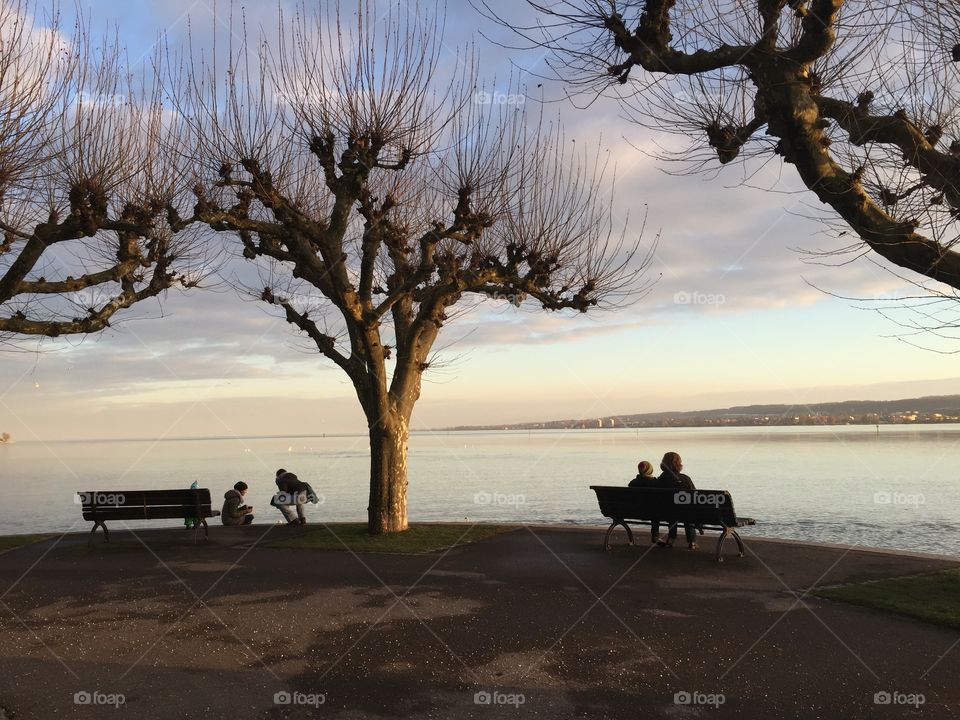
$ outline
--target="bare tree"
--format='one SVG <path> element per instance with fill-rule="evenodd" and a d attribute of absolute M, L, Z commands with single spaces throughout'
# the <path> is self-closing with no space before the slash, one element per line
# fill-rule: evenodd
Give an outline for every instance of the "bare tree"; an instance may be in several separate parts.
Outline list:
<path fill-rule="evenodd" d="M 344 23 L 337 10 L 282 19 L 278 39 L 229 47 L 227 66 L 195 59 L 180 86 L 179 109 L 194 131 L 183 144 L 200 174 L 193 219 L 239 238 L 243 255 L 262 267 L 263 286 L 255 293 L 276 308 L 351 380 L 368 423 L 371 457 L 368 521 L 371 534 L 407 529 L 407 450 L 410 420 L 438 334 L 467 296 L 495 297 L 552 310 L 584 311 L 602 304 L 616 304 L 638 289 L 637 276 L 648 261 L 636 256 L 637 245 L 611 233 L 610 216 L 596 187 L 604 172 L 597 153 L 583 153 L 554 126 L 542 132 L 513 107 L 496 104 L 473 83 L 470 59 L 447 57 L 441 78 L 442 30 L 436 20 L 421 21 L 417 8 L 392 12 L 377 22 L 370 4 L 361 3 L 353 19 Z"/>
<path fill-rule="evenodd" d="M 25 335 L 44 336 L 94 332 L 107 327 L 116 313 L 176 285 L 191 286 L 200 278 L 199 267 L 187 272 L 188 260 L 196 260 L 190 233 L 185 231 L 174 209 L 177 193 L 184 194 L 179 168 L 163 152 L 171 135 L 176 135 L 175 119 L 163 109 L 160 85 L 132 75 L 117 44 L 106 42 L 94 47 L 80 25 L 72 38 L 65 37 L 55 14 L 44 25 L 32 19 L 36 6 L 22 0 L 16 3 L 0 3 L 0 292 L 0 334 L 7 338 Z"/>
<path fill-rule="evenodd" d="M 691 137 L 693 143 L 680 157 L 702 167 L 705 148 L 723 165 L 744 156 L 780 156 L 795 167 L 805 186 L 842 219 L 872 251 L 893 263 L 954 288 L 960 288 L 960 254 L 957 249 L 960 208 L 960 99 L 958 83 L 960 4 L 947 0 L 697 0 L 561 0 L 549 3 L 528 0 L 537 21 L 525 27 L 494 12 L 483 0 L 476 4 L 484 14 L 517 31 L 530 45 L 554 51 L 556 74 L 572 88 L 596 93 L 612 88 L 634 120 Z M 862 242 L 834 252 L 862 252 Z"/>

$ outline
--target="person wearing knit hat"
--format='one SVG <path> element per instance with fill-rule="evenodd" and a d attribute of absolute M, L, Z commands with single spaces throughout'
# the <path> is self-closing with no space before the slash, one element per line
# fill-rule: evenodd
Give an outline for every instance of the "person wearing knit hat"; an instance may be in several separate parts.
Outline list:
<path fill-rule="evenodd" d="M 649 461 L 643 460 L 638 463 L 638 474 L 629 484 L 630 487 L 635 487 L 652 486 L 656 479 L 653 473 L 653 466 Z"/>
<path fill-rule="evenodd" d="M 651 488 L 656 487 L 657 479 L 653 474 L 653 466 L 649 461 L 643 460 L 638 463 L 638 475 L 629 483 L 629 487 L 642 488 Z M 659 528 L 660 524 L 658 520 L 651 520 L 651 542 L 656 545 L 660 540 Z"/>

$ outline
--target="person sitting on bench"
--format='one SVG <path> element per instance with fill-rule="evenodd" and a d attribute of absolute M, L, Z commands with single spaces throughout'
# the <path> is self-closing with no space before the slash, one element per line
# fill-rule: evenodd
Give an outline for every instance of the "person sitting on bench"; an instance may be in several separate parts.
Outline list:
<path fill-rule="evenodd" d="M 638 463 L 638 475 L 629 482 L 629 487 L 655 487 L 657 478 L 653 474 L 653 465 L 648 461 L 644 460 Z"/>
<path fill-rule="evenodd" d="M 657 487 L 658 478 L 653 475 L 653 466 L 649 461 L 643 460 L 638 465 L 638 473 L 636 477 L 631 480 L 628 486 L 633 487 L 648 488 Z M 651 542 L 656 545 L 660 539 L 659 528 L 660 524 L 658 520 L 651 520 Z"/>
<path fill-rule="evenodd" d="M 253 507 L 243 503 L 243 497 L 246 493 L 248 489 L 248 485 L 242 481 L 238 481 L 232 490 L 228 490 L 224 496 L 224 502 L 221 513 L 221 517 L 223 525 L 230 526 L 237 526 L 251 524 L 254 518 L 253 511 Z"/>
<path fill-rule="evenodd" d="M 675 452 L 666 452 L 660 465 L 662 472 L 658 479 L 658 486 L 665 488 L 693 492 L 695 487 L 690 477 L 682 473 L 683 465 L 680 455 Z M 685 535 L 689 550 L 695 550 L 699 547 L 695 541 L 695 526 L 691 523 L 684 523 Z M 667 540 L 660 540 L 656 543 L 662 547 L 671 547 L 677 536 L 677 523 L 671 519 Z"/>

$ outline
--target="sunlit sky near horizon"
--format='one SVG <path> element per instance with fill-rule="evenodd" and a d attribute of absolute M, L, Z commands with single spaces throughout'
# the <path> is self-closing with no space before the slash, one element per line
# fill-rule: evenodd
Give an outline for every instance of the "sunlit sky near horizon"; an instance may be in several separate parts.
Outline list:
<path fill-rule="evenodd" d="M 616 160 L 616 185 L 609 188 L 617 220 L 637 235 L 646 215 L 645 247 L 660 238 L 648 276 L 662 276 L 647 296 L 628 308 L 585 316 L 549 315 L 491 302 L 453 322 L 440 337 L 441 364 L 427 375 L 412 424 L 415 429 L 717 407 L 762 402 L 796 403 L 960 393 L 959 357 L 910 344 L 958 351 L 960 345 L 925 336 L 903 338 L 904 329 L 873 309 L 879 305 L 842 298 L 890 298 L 917 293 L 915 288 L 868 258 L 837 267 L 805 262 L 802 251 L 842 246 L 814 216 L 820 211 L 814 196 L 801 191 L 793 168 L 772 160 L 743 184 L 744 167 L 731 167 L 710 175 L 670 175 L 645 150 L 677 144 L 675 139 L 626 121 L 616 103 L 604 98 L 581 110 L 563 99 L 562 86 L 537 76 L 549 72 L 541 52 L 498 48 L 478 33 L 506 37 L 464 2 L 448 5 L 445 46 L 454 49 L 476 41 L 480 74 L 492 88 L 503 89 L 512 71 L 528 89 L 542 83 L 544 96 L 558 100 L 547 112 L 560 114 L 569 137 L 602 144 Z M 362 431 L 366 425 L 347 377 L 307 347 L 284 322 L 261 305 L 224 290 L 169 294 L 160 304 L 146 305 L 105 335 L 44 342 L 38 351 L 4 352 L 0 366 L 0 429 L 19 439 L 57 439 L 306 434 Z M 147 57 L 159 31 L 166 30 L 172 45 L 185 40 L 191 22 L 194 43 L 204 43 L 204 29 L 222 28 L 229 5 L 195 0 L 119 4 L 103 0 L 80 0 L 95 30 L 115 21 L 132 58 Z M 277 5 L 268 2 L 246 5 L 248 27 L 276 25 Z M 511 2 L 493 4 L 523 14 Z"/>

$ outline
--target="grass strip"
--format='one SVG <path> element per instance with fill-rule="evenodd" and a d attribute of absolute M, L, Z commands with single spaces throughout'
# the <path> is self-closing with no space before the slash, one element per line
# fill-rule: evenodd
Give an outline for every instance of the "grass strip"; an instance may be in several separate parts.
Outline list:
<path fill-rule="evenodd" d="M 0 553 L 49 538 L 50 535 L 35 534 L 31 535 L 22 535 L 0 536 Z"/>
<path fill-rule="evenodd" d="M 847 585 L 817 589 L 814 594 L 821 597 L 892 612 L 927 622 L 960 630 L 960 567 L 928 574 L 900 577 Z"/>
<path fill-rule="evenodd" d="M 472 526 L 461 524 L 413 524 L 404 532 L 374 536 L 368 535 L 365 523 L 345 523 L 326 526 L 310 525 L 303 527 L 278 528 L 272 536 L 277 537 L 282 533 L 289 532 L 292 536 L 264 543 L 265 547 L 280 548 L 294 548 L 320 550 L 345 550 L 344 544 L 353 552 L 377 552 L 407 554 L 425 553 L 444 549 L 453 545 L 466 544 L 514 530 L 519 526 L 483 524 Z"/>

